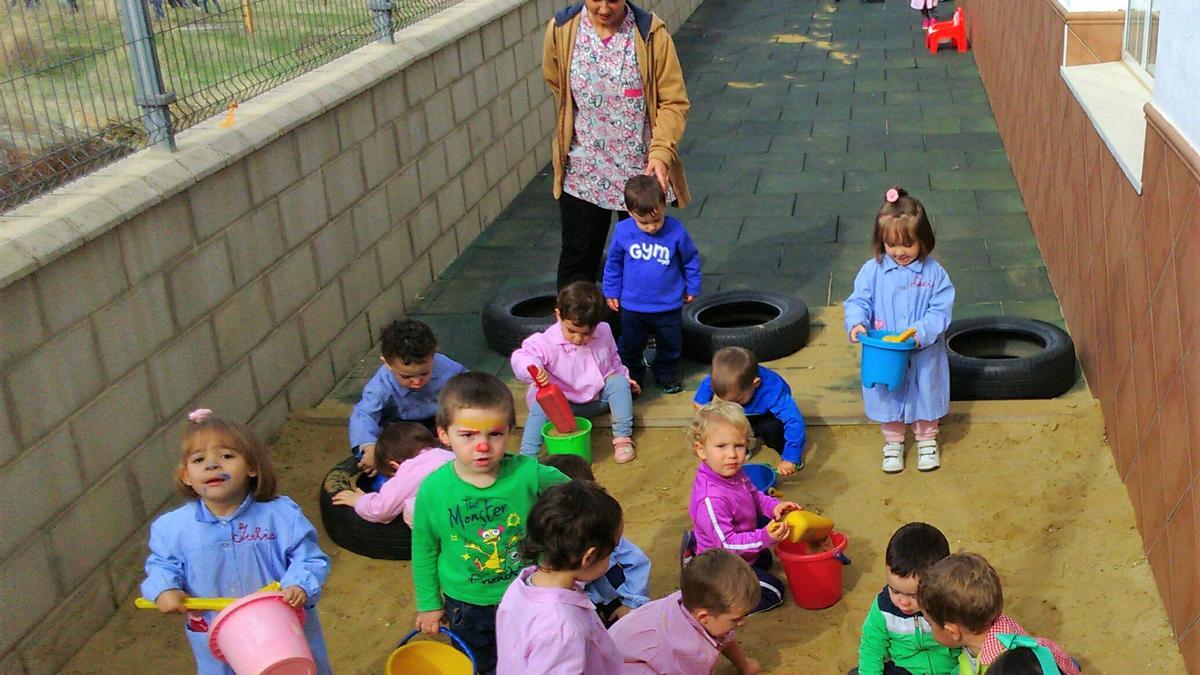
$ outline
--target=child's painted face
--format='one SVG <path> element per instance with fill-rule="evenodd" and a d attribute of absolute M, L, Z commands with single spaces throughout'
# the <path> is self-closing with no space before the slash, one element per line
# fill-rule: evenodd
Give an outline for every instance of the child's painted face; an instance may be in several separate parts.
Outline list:
<path fill-rule="evenodd" d="M 596 329 L 596 326 L 585 326 L 570 320 L 562 318 L 556 308 L 555 313 L 556 318 L 560 323 L 563 336 L 568 342 L 576 346 L 584 346 L 590 341 Z"/>
<path fill-rule="evenodd" d="M 244 456 L 237 451 L 223 446 L 218 438 L 210 437 L 202 447 L 198 447 L 185 457 L 181 481 L 193 489 L 215 515 L 224 516 L 234 512 L 244 499 L 249 489 L 250 479 L 258 474 L 250 469 Z"/>
<path fill-rule="evenodd" d="M 901 611 L 910 616 L 916 614 L 920 609 L 917 599 L 917 591 L 919 583 L 919 578 L 916 574 L 906 577 L 896 575 L 889 569 L 886 574 L 888 590 L 890 599 Z"/>
<path fill-rule="evenodd" d="M 918 258 L 920 246 L 916 241 L 907 243 L 884 243 L 885 253 L 895 261 L 899 266 L 906 266 Z"/>
<path fill-rule="evenodd" d="M 448 428 L 437 427 L 439 439 L 454 452 L 456 467 L 464 474 L 495 476 L 498 472 L 510 431 L 507 416 L 500 409 L 463 408 L 458 410 Z"/>
<path fill-rule="evenodd" d="M 431 355 L 426 359 L 420 362 L 406 363 L 397 358 L 389 361 L 380 357 L 393 375 L 399 385 L 410 390 L 418 390 L 425 386 L 431 379 L 435 355 Z"/>
<path fill-rule="evenodd" d="M 660 206 L 653 211 L 648 213 L 644 213 L 630 212 L 630 215 L 634 220 L 639 230 L 647 234 L 653 235 L 661 230 L 665 222 L 665 207 Z"/>
<path fill-rule="evenodd" d="M 745 463 L 748 438 L 744 431 L 729 423 L 714 421 L 708 428 L 706 437 L 703 441 L 694 443 L 694 449 L 698 457 L 711 469 L 719 475 L 728 478 L 737 474 Z"/>
<path fill-rule="evenodd" d="M 703 614 L 697 619 L 711 637 L 720 639 L 744 624 L 748 615 L 753 608 L 749 607 L 718 614 L 712 614 L 702 610 Z"/>

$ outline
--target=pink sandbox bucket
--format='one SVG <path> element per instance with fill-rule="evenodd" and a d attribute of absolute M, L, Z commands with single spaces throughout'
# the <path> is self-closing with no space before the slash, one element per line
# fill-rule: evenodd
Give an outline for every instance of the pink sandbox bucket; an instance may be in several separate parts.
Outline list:
<path fill-rule="evenodd" d="M 239 599 L 218 614 L 209 631 L 209 647 L 215 657 L 228 663 L 238 675 L 315 675 L 317 668 L 303 631 L 304 611 L 302 607 L 293 608 L 285 603 L 281 592 L 257 592 Z"/>

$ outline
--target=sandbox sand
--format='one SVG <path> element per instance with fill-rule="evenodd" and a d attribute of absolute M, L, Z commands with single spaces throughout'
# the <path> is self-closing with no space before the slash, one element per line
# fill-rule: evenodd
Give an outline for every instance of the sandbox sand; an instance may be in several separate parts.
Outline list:
<path fill-rule="evenodd" d="M 802 611 L 789 600 L 782 608 L 752 619 L 738 632 L 747 650 L 772 673 L 842 673 L 856 664 L 859 629 L 870 603 L 883 585 L 883 550 L 890 533 L 903 522 L 924 519 L 945 531 L 953 549 L 971 550 L 987 556 L 1005 580 L 1007 611 L 1031 631 L 1057 640 L 1079 659 L 1088 673 L 1185 673 L 1140 543 L 1131 507 L 1103 438 L 1098 412 L 1058 422 L 944 425 L 944 469 L 921 475 L 913 466 L 898 476 L 884 475 L 878 467 L 880 440 L 876 429 L 859 425 L 811 428 L 808 467 L 780 485 L 783 495 L 833 518 L 849 540 L 844 599 L 829 610 Z M 640 456 L 633 464 L 613 464 L 608 430 L 594 431 L 597 477 L 621 502 L 626 512 L 626 536 L 643 547 L 653 560 L 652 593 L 656 598 L 676 589 L 678 541 L 688 523 L 686 507 L 696 463 L 678 429 L 652 429 L 635 432 Z M 411 564 L 368 559 L 339 549 L 321 535 L 334 566 L 319 608 L 337 673 L 381 673 L 387 654 L 413 623 Z M 116 616 L 78 650 L 80 655 L 64 670 L 73 673 L 194 673 L 179 618 L 133 609 L 131 596 Z M 297 500 L 320 530 L 316 491 L 324 474 L 345 452 L 345 428 L 291 421 L 273 451 L 285 492 Z M 724 661 L 719 672 L 735 672 Z"/>

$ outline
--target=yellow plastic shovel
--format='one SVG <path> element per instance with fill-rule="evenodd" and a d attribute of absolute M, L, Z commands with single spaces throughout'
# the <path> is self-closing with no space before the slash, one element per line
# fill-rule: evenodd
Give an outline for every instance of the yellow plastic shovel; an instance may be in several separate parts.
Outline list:
<path fill-rule="evenodd" d="M 910 327 L 898 335 L 886 336 L 882 338 L 882 341 L 887 342 L 894 342 L 898 343 L 906 341 L 915 336 L 916 332 L 915 327 Z"/>
<path fill-rule="evenodd" d="M 190 611 L 221 611 L 240 598 L 224 597 L 205 598 L 199 597 L 189 597 L 184 602 L 184 606 Z M 135 607 L 139 609 L 157 609 L 154 600 L 140 597 L 135 600 Z M 280 591 L 282 587 L 278 581 L 274 581 L 259 589 L 255 592 Z"/>

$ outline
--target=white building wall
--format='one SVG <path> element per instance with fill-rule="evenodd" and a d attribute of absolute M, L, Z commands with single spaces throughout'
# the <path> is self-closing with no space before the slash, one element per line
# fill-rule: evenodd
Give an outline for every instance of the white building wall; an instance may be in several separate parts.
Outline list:
<path fill-rule="evenodd" d="M 1194 148 L 1200 151 L 1200 3 L 1196 0 L 1158 0 L 1162 4 L 1154 88 L 1153 103 Z"/>

